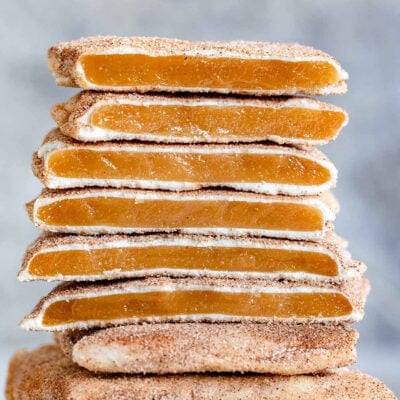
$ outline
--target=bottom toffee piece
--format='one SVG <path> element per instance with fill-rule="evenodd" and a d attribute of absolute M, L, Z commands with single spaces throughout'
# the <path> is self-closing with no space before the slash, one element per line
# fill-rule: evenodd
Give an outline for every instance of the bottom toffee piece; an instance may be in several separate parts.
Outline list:
<path fill-rule="evenodd" d="M 328 373 L 316 375 L 296 375 L 292 376 L 272 375 L 191 374 L 158 376 L 94 374 L 70 362 L 56 346 L 48 345 L 33 351 L 20 351 L 11 359 L 6 388 L 6 400 L 36 400 L 41 399 L 64 400 L 111 400 L 132 399 L 151 400 L 165 398 L 169 400 L 213 400 L 217 398 L 225 398 L 247 400 L 291 400 L 298 398 L 309 400 L 368 400 L 375 399 L 396 400 L 394 394 L 380 381 L 360 372 L 339 369 Z"/>

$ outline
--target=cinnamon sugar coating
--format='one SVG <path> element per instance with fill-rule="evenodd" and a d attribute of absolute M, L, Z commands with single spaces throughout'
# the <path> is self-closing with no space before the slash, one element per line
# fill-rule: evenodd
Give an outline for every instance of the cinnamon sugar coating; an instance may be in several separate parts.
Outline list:
<path fill-rule="evenodd" d="M 264 324 L 244 323 L 222 323 L 218 324 L 202 323 L 166 323 L 122 326 L 92 331 L 71 331 L 55 333 L 55 338 L 66 356 L 81 366 L 94 372 L 156 374 L 206 372 L 243 372 L 270 373 L 286 375 L 317 373 L 328 369 L 347 366 L 355 362 L 355 347 L 358 334 L 354 329 L 346 325 L 315 324 L 295 325 L 284 323 L 268 323 Z"/>
<path fill-rule="evenodd" d="M 396 400 L 394 394 L 380 381 L 360 372 L 339 369 L 325 374 L 288 376 L 274 375 L 241 375 L 209 374 L 193 375 L 189 374 L 157 376 L 94 374 L 71 363 L 56 346 L 48 345 L 32 351 L 22 350 L 12 357 L 9 369 L 6 390 L 6 400 L 128 400 L 132 399 L 151 400 L 212 400 L 224 398 L 247 400 L 291 400 L 300 398 L 306 400 L 370 400 L 374 398 L 382 400 Z"/>

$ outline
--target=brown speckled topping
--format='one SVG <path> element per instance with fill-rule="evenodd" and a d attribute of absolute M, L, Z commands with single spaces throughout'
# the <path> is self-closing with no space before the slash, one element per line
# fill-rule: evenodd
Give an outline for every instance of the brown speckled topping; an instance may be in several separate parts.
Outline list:
<path fill-rule="evenodd" d="M 19 351 L 12 359 L 9 368 L 6 391 L 6 400 L 126 400 L 130 399 L 153 400 L 211 400 L 226 398 L 241 400 L 292 400 L 296 399 L 321 400 L 369 400 L 373 399 L 388 400 L 397 400 L 394 395 L 381 381 L 356 371 L 340 370 L 318 375 L 302 375 L 292 376 L 270 375 L 232 375 L 218 374 L 150 376 L 93 374 L 72 364 L 56 346 L 48 345 L 33 351 Z"/>
<path fill-rule="evenodd" d="M 195 372 L 251 372 L 289 375 L 321 372 L 327 369 L 346 366 L 355 362 L 355 346 L 358 335 L 354 329 L 346 325 L 317 324 L 295 325 L 283 323 L 267 323 L 263 324 L 245 323 L 222 323 L 218 324 L 202 323 L 160 324 L 130 325 L 91 331 L 72 331 L 56 333 L 54 337 L 66 356 L 83 367 L 95 372 L 124 373 L 153 373 L 157 374 Z"/>
<path fill-rule="evenodd" d="M 73 60 L 82 54 L 107 54 L 110 50 L 139 49 L 147 53 L 169 55 L 184 54 L 188 52 L 202 54 L 202 52 L 209 50 L 215 51 L 220 57 L 224 57 L 228 54 L 241 54 L 242 56 L 256 58 L 269 57 L 279 59 L 308 58 L 318 57 L 338 63 L 337 61 L 326 53 L 308 46 L 301 45 L 297 43 L 290 43 L 243 41 L 231 41 L 227 42 L 217 41 L 190 41 L 177 39 L 154 37 L 128 37 L 106 36 L 95 36 L 91 37 L 86 37 L 76 40 L 68 42 L 60 42 L 53 46 L 49 50 L 49 55 L 58 56 L 62 61 Z"/>

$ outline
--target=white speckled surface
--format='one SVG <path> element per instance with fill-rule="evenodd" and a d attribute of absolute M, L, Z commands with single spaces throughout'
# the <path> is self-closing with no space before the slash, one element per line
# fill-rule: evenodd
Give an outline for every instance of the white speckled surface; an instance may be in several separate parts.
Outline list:
<path fill-rule="evenodd" d="M 0 316 L 2 323 L 0 334 L 0 381 L 3 385 L 6 360 L 14 350 L 48 340 L 46 335 L 21 332 L 16 323 L 50 287 L 45 284 L 18 284 L 15 278 L 25 246 L 37 235 L 23 209 L 23 204 L 39 192 L 40 185 L 30 172 L 31 153 L 39 146 L 45 133 L 53 126 L 48 110 L 54 103 L 67 100 L 76 90 L 56 87 L 46 64 L 46 49 L 55 42 L 96 34 L 175 36 L 188 39 L 236 39 L 284 41 L 295 41 L 320 48 L 336 57 L 350 74 L 349 91 L 346 95 L 322 99 L 343 107 L 350 113 L 350 121 L 335 143 L 322 148 L 339 170 L 338 186 L 335 193 L 343 206 L 336 223 L 338 233 L 350 241 L 350 248 L 355 258 L 364 261 L 369 267 L 367 274 L 372 284 L 365 320 L 357 326 L 361 334 L 359 350 L 360 368 L 381 378 L 399 395 L 400 383 L 398 376 L 400 365 L 400 292 L 399 287 L 400 233 L 400 136 L 398 130 L 400 123 L 400 89 L 398 49 L 400 2 L 395 0 L 369 2 L 338 0 L 334 2 L 311 0 L 254 1 L 240 0 L 202 0 L 187 2 L 176 0 L 122 0 L 115 2 L 104 0 L 70 1 L 32 0 L 2 0 L 0 6 L 0 81 L 2 92 L 0 107 L 3 143 L 0 149 L 0 171 L 2 188 L 0 192 L 2 275 L 0 286 Z"/>

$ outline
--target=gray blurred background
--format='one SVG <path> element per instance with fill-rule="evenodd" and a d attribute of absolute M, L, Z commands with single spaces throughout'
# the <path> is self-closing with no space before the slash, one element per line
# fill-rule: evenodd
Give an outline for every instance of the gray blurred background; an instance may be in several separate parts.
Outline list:
<path fill-rule="evenodd" d="M 0 147 L 1 200 L 1 224 L 0 247 L 2 276 L 0 282 L 0 387 L 5 378 L 7 360 L 15 350 L 21 347 L 33 347 L 51 338 L 45 334 L 23 332 L 17 327 L 18 322 L 49 289 L 51 284 L 17 284 L 15 276 L 25 248 L 38 234 L 27 218 L 22 205 L 37 195 L 41 187 L 30 171 L 31 156 L 52 124 L 49 114 L 50 105 L 69 98 L 76 90 L 56 87 L 47 67 L 46 49 L 55 42 L 99 34 L 163 36 L 189 39 L 291 41 L 314 46 L 334 55 L 350 73 L 349 94 L 325 99 L 345 108 L 350 114 L 350 123 L 336 142 L 322 148 L 339 169 L 339 183 L 335 192 L 342 206 L 336 225 L 338 233 L 349 240 L 354 257 L 365 262 L 369 268 L 367 274 L 373 285 L 363 322 L 357 325 L 361 335 L 358 348 L 359 360 L 357 367 L 384 380 L 396 393 L 400 395 L 400 294 L 399 290 L 400 232 L 400 51 L 400 1 L 338 0 L 334 1 L 278 0 L 274 1 L 206 0 L 191 1 L 123 0 L 63 1 L 41 0 L 0 1 L 0 87 L 3 93 L 0 98 L 1 127 L 3 143 Z"/>

